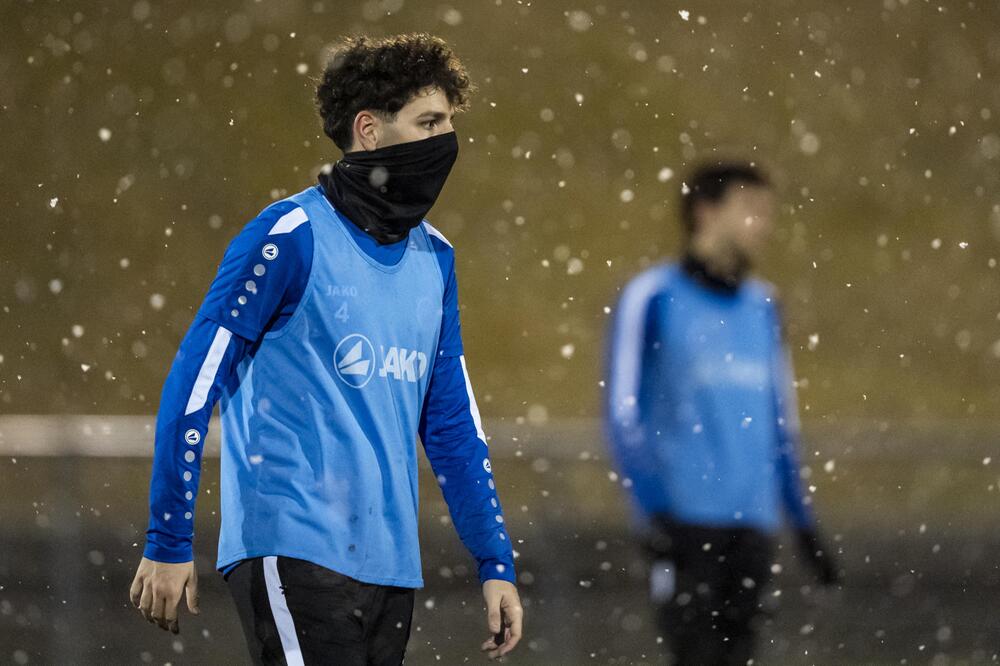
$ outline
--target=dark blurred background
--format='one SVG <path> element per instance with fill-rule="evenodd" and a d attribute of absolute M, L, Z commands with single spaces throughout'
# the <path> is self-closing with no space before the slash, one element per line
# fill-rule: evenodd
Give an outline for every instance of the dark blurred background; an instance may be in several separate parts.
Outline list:
<path fill-rule="evenodd" d="M 781 291 L 805 426 L 804 470 L 825 528 L 842 548 L 847 580 L 842 592 L 814 591 L 789 553 L 775 584 L 761 652 L 761 663 L 986 663 L 1000 659 L 998 558 L 1000 320 L 996 262 L 1000 214 L 1000 4 L 992 1 L 738 2 L 368 1 L 80 2 L 5 0 L 0 9 L 0 663 L 239 663 L 245 656 L 234 613 L 212 566 L 216 527 L 211 460 L 197 517 L 205 615 L 184 621 L 180 640 L 152 630 L 125 608 L 125 592 L 143 541 L 152 419 L 169 363 L 231 237 L 267 203 L 303 189 L 338 152 L 320 131 L 312 94 L 329 45 L 341 34 L 428 31 L 449 40 L 480 85 L 471 110 L 457 120 L 462 154 L 431 219 L 457 247 L 466 350 L 518 550 L 530 632 L 514 664 L 663 663 L 646 604 L 641 555 L 630 541 L 621 489 L 606 459 L 599 424 L 603 335 L 618 289 L 636 271 L 675 252 L 680 234 L 675 213 L 685 175 L 698 161 L 736 156 L 761 162 L 778 182 L 781 211 L 772 249 L 759 269 Z M 423 485 L 426 589 L 420 596 L 409 661 L 418 664 L 476 662 L 482 626 L 478 587 L 429 476 Z"/>

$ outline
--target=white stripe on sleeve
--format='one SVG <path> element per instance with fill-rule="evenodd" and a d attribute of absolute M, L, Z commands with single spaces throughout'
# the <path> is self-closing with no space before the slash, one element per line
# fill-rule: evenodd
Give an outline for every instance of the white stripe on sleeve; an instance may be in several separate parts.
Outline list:
<path fill-rule="evenodd" d="M 220 326 L 217 331 L 203 363 L 191 392 L 184 414 L 186 416 L 203 408 L 207 400 L 219 366 L 229 345 L 232 334 L 228 329 Z"/>
<path fill-rule="evenodd" d="M 437 229 L 428 223 L 429 222 L 424 221 L 423 224 L 428 234 L 439 239 L 451 248 L 452 246 L 451 242 Z"/>
<path fill-rule="evenodd" d="M 290 233 L 296 228 L 308 220 L 307 215 L 303 208 L 298 207 L 279 218 L 269 231 L 267 236 Z"/>
<path fill-rule="evenodd" d="M 646 321 L 651 300 L 663 285 L 663 274 L 661 270 L 651 270 L 639 276 L 626 287 L 618 305 L 615 321 L 615 328 L 611 353 L 611 379 L 610 393 L 611 417 L 621 425 L 635 425 L 634 421 L 637 414 Z"/>
<path fill-rule="evenodd" d="M 287 666 L 303 666 L 304 662 L 292 616 L 288 607 L 281 585 L 276 556 L 264 556 L 263 563 L 267 593 L 270 606 L 279 635 Z"/>
<path fill-rule="evenodd" d="M 477 432 L 477 436 L 485 443 L 487 442 L 485 434 L 482 427 L 481 416 L 479 410 L 473 391 L 468 373 L 464 355 L 460 355 L 460 360 L 464 376 L 465 383 L 470 405 L 470 412 L 474 422 Z"/>

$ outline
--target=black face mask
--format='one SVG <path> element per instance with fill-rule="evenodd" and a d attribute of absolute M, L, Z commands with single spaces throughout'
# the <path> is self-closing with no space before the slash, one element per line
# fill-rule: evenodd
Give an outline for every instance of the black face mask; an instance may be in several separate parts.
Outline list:
<path fill-rule="evenodd" d="M 744 252 L 735 251 L 734 264 L 731 271 L 726 274 L 721 274 L 714 271 L 705 261 L 693 254 L 691 250 L 686 249 L 682 262 L 682 267 L 688 274 L 706 286 L 718 291 L 731 294 L 737 291 L 745 279 L 751 268 L 751 262 Z"/>
<path fill-rule="evenodd" d="M 330 174 L 321 174 L 319 180 L 327 197 L 351 221 L 382 244 L 393 243 L 405 238 L 410 230 L 420 224 L 435 202 L 457 158 L 458 142 L 454 131 L 422 140 L 392 145 L 371 151 L 358 151 L 347 153 L 334 165 Z"/>

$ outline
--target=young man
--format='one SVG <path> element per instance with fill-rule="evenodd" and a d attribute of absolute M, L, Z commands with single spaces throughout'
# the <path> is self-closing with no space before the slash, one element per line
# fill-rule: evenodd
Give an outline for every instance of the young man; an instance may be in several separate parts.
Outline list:
<path fill-rule="evenodd" d="M 186 593 L 189 610 L 198 613 L 196 574 L 192 559 L 193 518 L 203 441 L 215 401 L 222 399 L 221 526 L 218 562 L 234 598 L 255 664 L 400 664 L 409 635 L 415 588 L 422 586 L 418 538 L 417 433 L 441 487 L 458 533 L 478 563 L 491 637 L 481 647 L 493 658 L 509 653 L 521 637 L 522 610 L 516 589 L 512 548 L 498 499 L 479 413 L 467 374 L 460 332 L 454 253 L 446 238 L 425 220 L 458 154 L 452 116 L 467 106 L 470 84 L 465 69 L 442 40 L 425 35 L 403 35 L 375 41 L 363 37 L 344 40 L 330 62 L 316 93 L 325 132 L 346 155 L 314 186 L 266 208 L 231 242 L 216 277 L 183 342 L 165 384 L 157 423 L 146 549 L 129 594 L 146 619 L 177 633 L 179 599 Z"/>
<path fill-rule="evenodd" d="M 750 164 L 713 164 L 696 171 L 682 201 L 685 241 L 683 261 L 654 266 L 633 279 L 625 288 L 615 312 L 608 393 L 608 422 L 613 453 L 628 480 L 638 515 L 650 529 L 648 544 L 657 560 L 652 567 L 651 587 L 662 625 L 679 665 L 745 664 L 751 658 L 758 598 L 770 575 L 772 542 L 783 506 L 821 581 L 832 584 L 837 575 L 830 553 L 821 547 L 808 501 L 801 493 L 797 457 L 797 411 L 788 356 L 784 347 L 774 288 L 747 275 L 770 229 L 774 203 L 766 177 Z"/>

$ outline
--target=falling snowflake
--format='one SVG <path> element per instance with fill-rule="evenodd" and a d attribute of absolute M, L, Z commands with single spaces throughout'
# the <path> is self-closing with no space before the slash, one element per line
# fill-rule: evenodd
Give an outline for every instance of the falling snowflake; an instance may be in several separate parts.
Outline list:
<path fill-rule="evenodd" d="M 593 24 L 591 15 L 587 12 L 582 10 L 576 10 L 566 13 L 569 28 L 575 32 L 584 32 L 590 29 Z"/>

